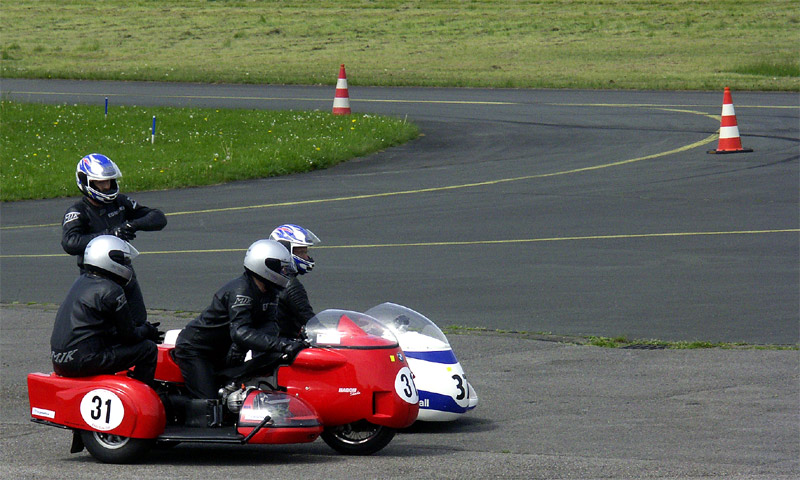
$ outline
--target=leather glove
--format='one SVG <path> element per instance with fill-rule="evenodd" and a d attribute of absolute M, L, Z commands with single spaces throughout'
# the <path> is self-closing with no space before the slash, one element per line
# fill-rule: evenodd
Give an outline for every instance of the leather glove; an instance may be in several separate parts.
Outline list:
<path fill-rule="evenodd" d="M 135 239 L 136 235 L 135 236 L 136 228 L 129 222 L 125 222 L 125 223 L 112 228 L 110 234 L 118 237 L 122 239 L 127 241 Z"/>
<path fill-rule="evenodd" d="M 231 346 L 228 352 L 225 363 L 226 367 L 230 367 L 242 365 L 244 363 L 246 355 L 246 351 L 243 350 L 234 343 Z"/>
<path fill-rule="evenodd" d="M 286 339 L 283 346 L 282 350 L 289 358 L 293 358 L 302 350 L 310 346 L 306 341 L 295 339 Z"/>
<path fill-rule="evenodd" d="M 166 331 L 162 330 L 158 328 L 160 326 L 160 322 L 149 323 L 155 329 L 156 333 L 155 338 L 154 336 L 153 341 L 158 344 L 164 343 L 163 342 L 165 337 Z"/>
<path fill-rule="evenodd" d="M 160 324 L 160 322 L 151 323 L 147 322 L 141 326 L 136 328 L 144 339 L 153 341 L 157 344 L 163 343 L 165 332 L 157 328 Z"/>

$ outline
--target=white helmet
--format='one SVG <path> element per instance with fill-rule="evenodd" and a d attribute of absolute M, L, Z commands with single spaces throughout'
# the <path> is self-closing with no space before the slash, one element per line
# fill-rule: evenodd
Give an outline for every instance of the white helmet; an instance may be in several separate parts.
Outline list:
<path fill-rule="evenodd" d="M 88 270 L 108 275 L 115 281 L 123 285 L 128 284 L 133 276 L 133 269 L 131 265 L 131 260 L 140 254 L 130 243 L 115 236 L 109 235 L 102 235 L 92 239 L 85 248 L 83 263 Z"/>
<path fill-rule="evenodd" d="M 303 274 L 312 270 L 315 264 L 314 259 L 309 256 L 307 260 L 295 254 L 294 249 L 297 247 L 309 247 L 320 243 L 320 239 L 311 231 L 300 226 L 292 224 L 285 224 L 278 227 L 271 233 L 270 238 L 280 242 L 286 246 L 287 245 L 297 267 L 298 273 Z"/>
<path fill-rule="evenodd" d="M 273 284 L 281 288 L 288 286 L 290 279 L 287 275 L 295 273 L 296 269 L 290 253 L 285 247 L 276 241 L 267 239 L 263 239 L 255 242 L 248 248 L 244 260 L 244 266 L 246 270 L 263 280 Z"/>

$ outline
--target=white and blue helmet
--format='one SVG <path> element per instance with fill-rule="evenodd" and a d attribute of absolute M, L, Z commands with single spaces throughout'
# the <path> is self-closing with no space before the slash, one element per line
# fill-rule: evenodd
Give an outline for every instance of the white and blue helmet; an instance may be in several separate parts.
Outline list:
<path fill-rule="evenodd" d="M 312 270 L 315 264 L 313 258 L 309 257 L 306 259 L 302 258 L 295 254 L 294 249 L 297 247 L 310 247 L 320 243 L 320 239 L 311 231 L 300 226 L 292 224 L 284 224 L 274 229 L 270 236 L 271 239 L 278 241 L 287 245 L 296 265 L 299 274 L 303 274 Z"/>
<path fill-rule="evenodd" d="M 110 203 L 117 197 L 119 190 L 117 180 L 122 174 L 117 165 L 106 156 L 101 154 L 93 153 L 82 158 L 78 163 L 76 170 L 76 178 L 77 186 L 84 195 L 92 199 L 105 203 Z M 111 188 L 107 191 L 101 191 L 95 188 L 92 184 L 93 181 L 103 181 L 106 180 L 111 180 Z"/>

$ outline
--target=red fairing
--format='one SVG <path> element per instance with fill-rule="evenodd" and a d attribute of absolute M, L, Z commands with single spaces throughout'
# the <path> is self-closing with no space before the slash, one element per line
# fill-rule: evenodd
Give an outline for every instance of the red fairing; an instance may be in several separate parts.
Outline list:
<path fill-rule="evenodd" d="M 157 365 L 155 375 L 155 380 L 166 381 L 176 383 L 184 383 L 184 380 L 180 371 L 180 369 L 171 355 L 175 345 L 164 346 L 166 345 L 158 345 L 158 350 Z"/>
<path fill-rule="evenodd" d="M 340 335 L 336 343 L 337 347 L 364 347 L 385 348 L 398 345 L 396 339 L 387 339 L 365 331 L 359 325 L 346 315 L 342 315 L 339 320 L 336 329 Z"/>
<path fill-rule="evenodd" d="M 164 408 L 156 392 L 145 384 L 123 375 L 103 375 L 88 377 L 73 378 L 61 377 L 55 374 L 31 373 L 28 377 L 28 391 L 32 418 L 77 429 L 98 431 L 133 438 L 154 438 L 163 433 L 166 421 Z"/>
<path fill-rule="evenodd" d="M 363 419 L 375 424 L 395 428 L 404 428 L 412 424 L 418 416 L 419 404 L 405 402 L 396 392 L 395 379 L 400 369 L 407 366 L 400 348 L 356 349 L 341 350 L 322 348 L 311 348 L 300 352 L 292 365 L 279 367 L 276 383 L 286 387 L 288 394 L 299 398 L 314 406 L 324 425 L 340 425 L 355 422 Z"/>

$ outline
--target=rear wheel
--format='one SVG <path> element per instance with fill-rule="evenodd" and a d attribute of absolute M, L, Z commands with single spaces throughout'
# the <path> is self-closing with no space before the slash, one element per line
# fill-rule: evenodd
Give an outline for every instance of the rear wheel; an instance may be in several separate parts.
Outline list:
<path fill-rule="evenodd" d="M 382 449 L 391 441 L 395 434 L 394 429 L 369 423 L 365 421 L 361 421 L 336 427 L 328 427 L 322 432 L 321 436 L 328 445 L 339 453 L 353 455 L 370 455 Z"/>
<path fill-rule="evenodd" d="M 85 447 L 94 458 L 104 463 L 114 463 L 118 464 L 135 462 L 141 458 L 153 445 L 153 440 L 145 439 L 138 439 L 100 432 L 90 431 L 81 431 L 81 437 Z"/>

